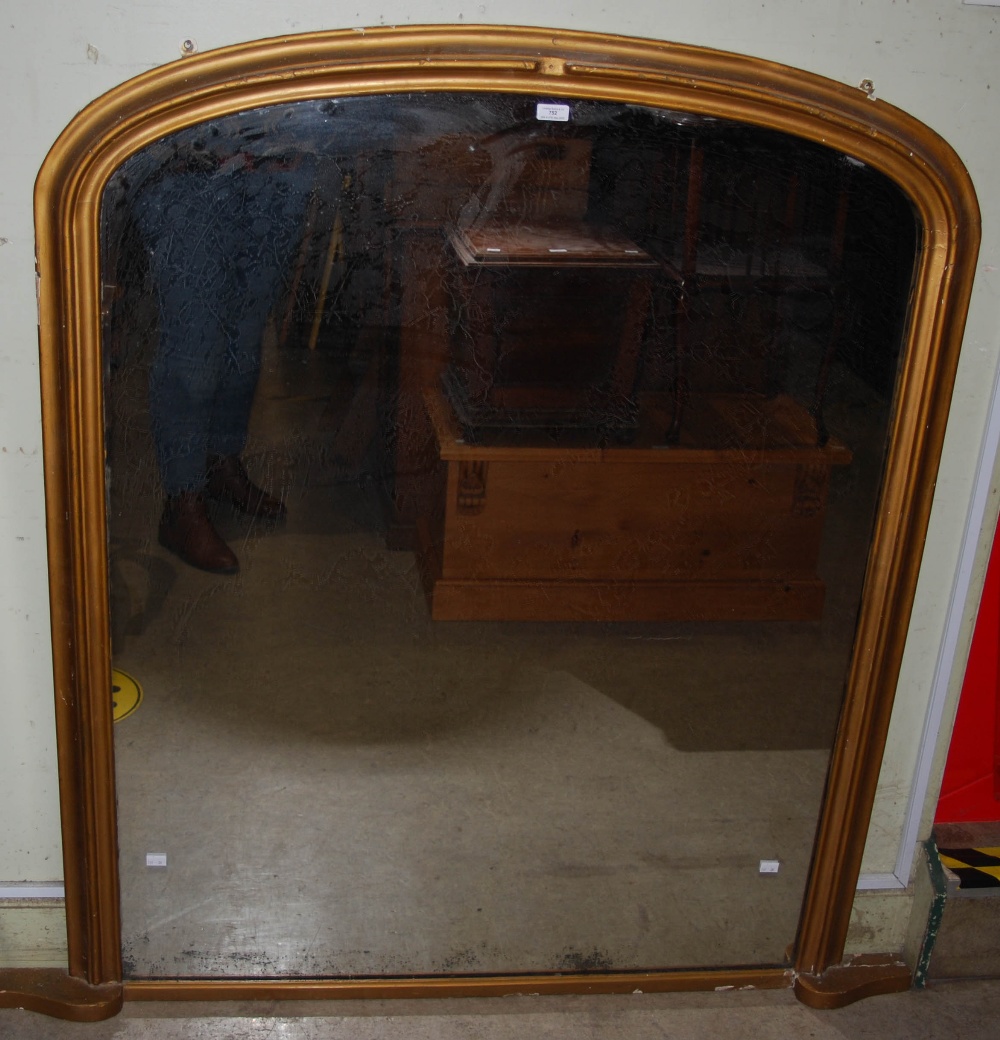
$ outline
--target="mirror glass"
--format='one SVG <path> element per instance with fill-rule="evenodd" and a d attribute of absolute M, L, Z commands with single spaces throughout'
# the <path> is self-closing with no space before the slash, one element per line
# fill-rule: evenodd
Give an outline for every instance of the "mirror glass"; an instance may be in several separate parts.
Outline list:
<path fill-rule="evenodd" d="M 116 750 L 125 977 L 307 977 L 587 971 L 786 964 L 795 934 L 852 646 L 883 462 L 919 229 L 906 198 L 879 173 L 812 142 L 694 114 L 613 103 L 501 94 L 393 94 L 302 102 L 243 112 L 172 134 L 132 157 L 107 184 L 102 211 L 102 267 Z"/>

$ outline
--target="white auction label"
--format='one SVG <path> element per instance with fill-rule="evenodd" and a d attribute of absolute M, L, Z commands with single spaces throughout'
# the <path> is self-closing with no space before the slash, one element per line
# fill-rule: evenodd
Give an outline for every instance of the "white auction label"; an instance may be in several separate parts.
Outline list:
<path fill-rule="evenodd" d="M 165 868 L 167 865 L 167 853 L 146 853 L 146 863 L 147 867 L 161 867 Z"/>
<path fill-rule="evenodd" d="M 566 104 L 538 103 L 536 106 L 536 119 L 543 121 L 553 121 L 568 122 L 570 118 L 570 106 Z"/>
<path fill-rule="evenodd" d="M 780 866 L 780 861 L 771 859 L 762 859 L 759 864 L 759 872 L 762 874 L 775 874 L 779 872 Z"/>

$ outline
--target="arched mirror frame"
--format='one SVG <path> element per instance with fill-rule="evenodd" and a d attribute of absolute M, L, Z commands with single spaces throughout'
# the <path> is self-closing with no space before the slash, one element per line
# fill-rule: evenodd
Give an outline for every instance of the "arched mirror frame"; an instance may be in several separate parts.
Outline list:
<path fill-rule="evenodd" d="M 427 26 L 414 28 L 318 33 L 240 45 L 180 60 L 126 82 L 87 107 L 61 135 L 44 163 L 35 188 L 45 463 L 57 724 L 69 956 L 68 973 L 24 988 L 20 1002 L 66 1017 L 95 1018 L 113 1014 L 126 998 L 248 998 L 584 992 L 714 988 L 721 985 L 793 986 L 813 1006 L 833 1006 L 870 993 L 906 987 L 910 976 L 897 964 L 843 966 L 845 942 L 920 562 L 979 241 L 979 212 L 970 179 L 952 148 L 919 121 L 857 89 L 770 62 L 699 48 L 586 33 L 507 27 Z M 166 134 L 206 119 L 274 102 L 375 93 L 446 90 L 515 92 L 560 98 L 601 99 L 696 112 L 778 130 L 828 145 L 878 169 L 898 184 L 913 203 L 922 231 L 885 482 L 873 538 L 856 644 L 791 969 L 726 969 L 678 972 L 412 979 L 122 982 L 110 674 L 101 347 L 99 226 L 102 191 L 113 171 L 133 153 Z"/>

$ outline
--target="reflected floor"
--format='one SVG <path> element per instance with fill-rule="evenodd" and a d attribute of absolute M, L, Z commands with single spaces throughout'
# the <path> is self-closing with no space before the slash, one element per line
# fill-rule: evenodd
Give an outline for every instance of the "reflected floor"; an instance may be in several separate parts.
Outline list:
<path fill-rule="evenodd" d="M 141 417 L 141 378 L 121 373 L 115 386 L 115 457 L 137 460 L 113 470 L 111 526 L 116 666 L 134 674 L 146 692 L 140 710 L 116 726 L 124 950 L 127 976 L 350 975 L 544 971 L 737 964 L 780 964 L 794 938 L 850 646 L 866 523 L 847 507 L 879 471 L 861 455 L 834 491 L 824 567 L 831 588 L 822 624 L 506 624 L 430 622 L 412 554 L 385 549 L 378 489 L 329 452 L 335 434 L 324 421 L 330 394 L 309 394 L 329 357 L 271 351 L 247 461 L 254 473 L 286 494 L 290 518 L 269 531 L 220 509 L 216 522 L 241 557 L 241 575 L 223 579 L 186 568 L 154 543 L 159 501 Z M 168 854 L 166 869 L 145 866 L 150 852 Z M 778 875 L 761 875 L 761 859 L 780 860 Z"/>

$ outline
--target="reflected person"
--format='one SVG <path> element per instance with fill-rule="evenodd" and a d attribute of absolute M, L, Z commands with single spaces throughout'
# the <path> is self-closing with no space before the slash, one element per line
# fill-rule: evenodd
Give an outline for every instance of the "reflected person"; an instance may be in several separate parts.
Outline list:
<path fill-rule="evenodd" d="M 159 542 L 193 567 L 217 573 L 236 573 L 239 560 L 212 525 L 205 499 L 220 497 L 251 517 L 272 522 L 285 516 L 284 504 L 251 481 L 241 461 L 261 363 L 261 341 L 266 321 L 303 234 L 308 197 L 321 171 L 327 171 L 321 195 L 326 203 L 338 206 L 343 175 L 362 167 L 381 171 L 393 149 L 415 152 L 448 134 L 492 132 L 509 118 L 505 104 L 496 112 L 489 98 L 464 97 L 457 107 L 452 97 L 412 99 L 378 96 L 281 104 L 233 114 L 171 134 L 132 156 L 116 175 L 114 187 L 131 211 L 145 246 L 159 310 L 159 338 L 149 377 L 151 427 L 166 501 L 159 526 Z M 369 173 L 375 183 L 385 174 Z"/>
<path fill-rule="evenodd" d="M 151 425 L 165 501 L 158 531 L 160 544 L 192 566 L 212 573 L 233 574 L 239 570 L 239 559 L 214 528 L 205 499 L 221 499 L 250 517 L 272 523 L 285 516 L 285 504 L 250 480 L 241 460 L 261 365 L 261 347 L 266 321 L 300 239 L 311 175 L 309 162 L 267 153 L 266 134 L 222 133 L 216 126 L 203 125 L 169 139 L 170 154 L 136 199 L 134 214 L 146 246 L 159 311 L 159 340 L 148 377 Z"/>

